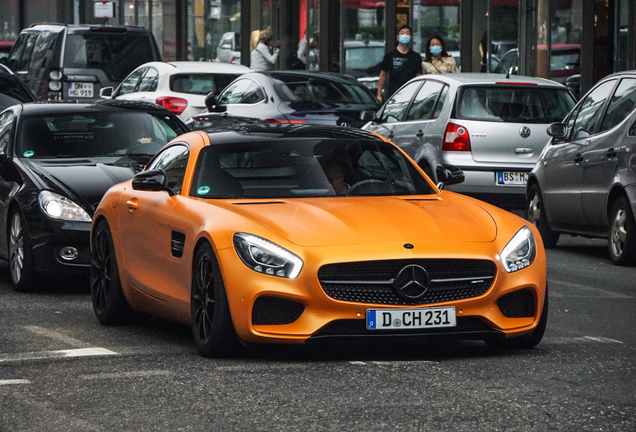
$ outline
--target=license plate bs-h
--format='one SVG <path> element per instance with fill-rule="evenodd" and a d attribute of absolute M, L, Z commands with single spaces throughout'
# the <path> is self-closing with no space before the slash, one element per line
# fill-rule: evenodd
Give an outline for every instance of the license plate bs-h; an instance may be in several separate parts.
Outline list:
<path fill-rule="evenodd" d="M 440 308 L 399 309 L 370 309 L 366 311 L 366 329 L 371 330 L 419 329 L 428 328 L 456 327 L 456 313 L 454 307 L 444 307 Z"/>

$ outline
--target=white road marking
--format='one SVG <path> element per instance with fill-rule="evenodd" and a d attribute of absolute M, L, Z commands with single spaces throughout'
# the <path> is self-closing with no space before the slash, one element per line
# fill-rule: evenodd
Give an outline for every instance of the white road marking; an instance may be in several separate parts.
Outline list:
<path fill-rule="evenodd" d="M 600 337 L 584 336 L 585 339 L 587 339 L 598 342 L 605 343 L 616 343 L 623 344 L 624 342 L 617 340 L 609 338 L 604 337 Z"/>
<path fill-rule="evenodd" d="M 98 356 L 111 355 L 117 355 L 118 353 L 103 348 L 95 347 L 93 348 L 88 348 L 64 350 L 23 353 L 18 353 L 10 355 L 0 355 L 0 364 L 5 363 L 11 363 L 32 360 L 52 359 L 74 357 Z"/>
<path fill-rule="evenodd" d="M 31 381 L 24 379 L 11 379 L 7 380 L 0 380 L 0 385 L 12 385 L 27 384 L 31 384 Z"/>
<path fill-rule="evenodd" d="M 628 299 L 632 299 L 632 296 L 608 290 L 590 286 L 562 281 L 550 281 L 550 297 L 556 297 L 561 298 L 565 297 L 588 298 Z M 559 286 L 556 290 L 552 289 L 555 286 Z"/>
<path fill-rule="evenodd" d="M 91 344 L 85 342 L 52 330 L 37 326 L 25 326 L 25 329 L 30 332 L 35 333 L 54 340 L 62 342 L 76 348 L 86 348 L 91 346 Z"/>
<path fill-rule="evenodd" d="M 81 378 L 89 380 L 102 379 L 115 379 L 128 378 L 147 377 L 158 376 L 173 375 L 174 373 L 170 371 L 162 370 L 155 370 L 153 371 L 132 371 L 126 372 L 104 373 L 88 375 L 81 376 Z"/>
<path fill-rule="evenodd" d="M 609 338 L 597 336 L 583 336 L 581 337 L 546 337 L 543 339 L 546 343 L 559 344 L 587 343 L 601 343 L 620 344 L 624 344 L 624 342 L 617 340 Z"/>

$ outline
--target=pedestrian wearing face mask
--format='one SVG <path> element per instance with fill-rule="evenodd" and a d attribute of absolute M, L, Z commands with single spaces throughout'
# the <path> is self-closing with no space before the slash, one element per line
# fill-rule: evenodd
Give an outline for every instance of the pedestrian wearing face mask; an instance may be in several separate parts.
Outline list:
<path fill-rule="evenodd" d="M 447 52 L 444 47 L 444 40 L 438 35 L 434 35 L 429 38 L 427 42 L 424 61 L 422 63 L 423 70 L 425 74 L 455 73 L 459 72 L 458 68 L 455 61 Z"/>
<path fill-rule="evenodd" d="M 397 35 L 398 46 L 386 53 L 380 67 L 381 70 L 378 83 L 377 98 L 380 102 L 384 101 L 382 92 L 386 83 L 385 98 L 388 100 L 400 87 L 411 79 L 422 74 L 422 70 L 421 55 L 410 48 L 412 30 L 408 25 L 403 25 L 398 28 Z"/>

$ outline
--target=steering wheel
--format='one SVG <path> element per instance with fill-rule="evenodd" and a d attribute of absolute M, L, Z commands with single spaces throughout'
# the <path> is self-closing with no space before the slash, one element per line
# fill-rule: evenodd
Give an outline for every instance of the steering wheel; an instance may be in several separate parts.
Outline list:
<path fill-rule="evenodd" d="M 379 185 L 383 185 L 385 182 L 381 180 L 373 179 L 367 179 L 359 181 L 351 186 L 350 187 L 347 193 L 348 194 L 353 195 L 357 194 L 355 192 L 360 189 L 366 185 L 372 185 L 370 184 Z"/>

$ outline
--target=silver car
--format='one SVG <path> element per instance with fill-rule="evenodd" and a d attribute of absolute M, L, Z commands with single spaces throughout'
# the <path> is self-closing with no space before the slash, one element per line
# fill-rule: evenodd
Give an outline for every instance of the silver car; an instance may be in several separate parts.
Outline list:
<path fill-rule="evenodd" d="M 444 163 L 457 166 L 464 171 L 465 179 L 463 183 L 446 187 L 447 189 L 469 195 L 505 208 L 524 208 L 526 181 L 539 156 L 549 139 L 546 129 L 549 124 L 564 119 L 576 102 L 565 86 L 541 78 L 519 77 L 510 78 L 494 74 L 461 73 L 454 74 L 426 75 L 414 78 L 394 94 L 364 128 L 378 133 L 393 141 L 415 160 L 432 179 L 436 180 L 435 171 L 438 164 Z"/>
<path fill-rule="evenodd" d="M 603 79 L 583 97 L 564 122 L 550 125 L 548 133 L 553 137 L 543 152 L 528 181 L 526 217 L 540 230 L 545 247 L 555 246 L 561 233 L 609 238 L 609 255 L 615 263 L 621 265 L 636 264 L 636 152 L 636 70 L 613 75 Z"/>

